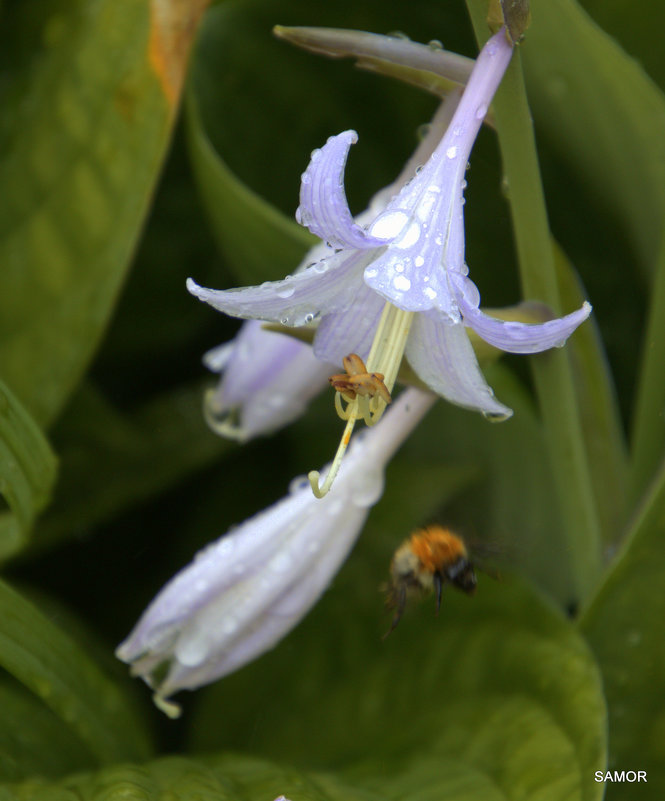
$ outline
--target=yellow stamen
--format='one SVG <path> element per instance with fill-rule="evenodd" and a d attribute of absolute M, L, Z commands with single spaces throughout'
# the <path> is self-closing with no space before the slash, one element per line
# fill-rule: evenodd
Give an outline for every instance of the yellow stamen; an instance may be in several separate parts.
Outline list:
<path fill-rule="evenodd" d="M 414 313 L 405 311 L 387 302 L 384 307 L 366 363 L 367 374 L 377 373 L 383 375 L 383 383 L 388 392 L 391 393 L 400 367 Z M 345 398 L 347 405 L 345 409 L 342 405 L 343 393 L 337 392 L 335 398 L 335 407 L 339 417 L 347 422 L 339 445 L 333 461 L 322 485 L 319 484 L 321 474 L 317 471 L 311 471 L 308 476 L 314 495 L 318 498 L 324 497 L 330 489 L 339 470 L 357 420 L 362 418 L 367 425 L 374 425 L 381 417 L 387 405 L 386 399 L 378 394 L 372 396 L 356 394 L 353 399 Z"/>

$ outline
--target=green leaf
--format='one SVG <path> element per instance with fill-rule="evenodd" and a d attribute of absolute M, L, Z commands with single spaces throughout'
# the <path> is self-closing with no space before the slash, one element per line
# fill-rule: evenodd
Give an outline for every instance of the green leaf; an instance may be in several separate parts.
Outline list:
<path fill-rule="evenodd" d="M 661 421 L 665 403 L 665 383 L 663 379 L 663 365 L 665 361 L 665 241 L 664 237 L 652 286 L 649 313 L 644 339 L 637 395 L 632 423 L 632 460 L 630 474 L 629 496 L 632 503 L 636 503 L 652 479 L 665 452 L 665 431 Z"/>
<path fill-rule="evenodd" d="M 114 682 L 107 678 L 74 641 L 41 613 L 38 608 L 4 582 L 0 582 L 0 665 L 41 699 L 77 736 L 96 761 L 103 764 L 121 760 L 141 759 L 147 757 L 148 749 L 145 733 L 128 702 Z"/>
<path fill-rule="evenodd" d="M 205 426 L 201 411 L 204 384 L 196 382 L 177 388 L 145 403 L 132 413 L 123 416 L 91 385 L 84 385 L 54 430 L 54 439 L 61 455 L 62 473 L 54 503 L 39 525 L 35 538 L 36 549 L 49 545 L 113 518 L 135 505 L 173 486 L 194 471 L 205 467 L 233 448 L 230 443 L 217 437 Z"/>
<path fill-rule="evenodd" d="M 188 6 L 170 2 L 129 4 L 106 0 L 38 0 L 29 4 L 15 3 L 4 9 L 0 70 L 2 77 L 4 115 L 0 119 L 0 183 L 9 190 L 0 217 L 0 260 L 3 265 L 0 299 L 0 355 L 4 378 L 39 423 L 48 423 L 57 416 L 88 364 L 109 319 L 139 233 L 169 139 L 187 53 L 202 7 L 201 0 Z"/>
<path fill-rule="evenodd" d="M 32 775 L 56 776 L 92 767 L 94 763 L 89 752 L 67 726 L 35 697 L 16 683 L 11 683 L 5 679 L 0 686 L 0 707 L 2 711 L 0 718 L 0 781 L 17 781 Z"/>
<path fill-rule="evenodd" d="M 187 115 L 190 151 L 193 167 L 211 226 L 221 251 L 226 257 L 228 265 L 234 272 L 239 282 L 253 284 L 284 277 L 301 261 L 307 249 L 317 241 L 312 235 L 238 180 L 214 149 L 204 130 L 194 93 L 190 91 L 187 104 Z"/>
<path fill-rule="evenodd" d="M 628 456 L 613 378 L 607 360 L 595 317 L 591 316 L 575 333 L 567 345 L 571 358 L 576 396 L 582 422 L 582 430 L 596 506 L 605 543 L 615 542 L 624 524 L 626 513 L 626 482 L 628 470 Z M 586 296 L 578 276 L 562 250 L 555 243 L 554 252 L 559 290 L 565 308 L 580 307 Z"/>
<path fill-rule="evenodd" d="M 598 673 L 587 647 L 571 625 L 516 580 L 507 578 L 498 583 L 482 576 L 476 599 L 448 591 L 438 619 L 434 618 L 432 602 L 411 608 L 388 640 L 380 640 L 388 624 L 377 591 L 382 564 L 373 557 L 384 549 L 387 531 L 369 531 L 331 590 L 302 625 L 270 654 L 206 692 L 190 729 L 197 748 L 236 748 L 249 741 L 254 751 L 277 760 L 293 760 L 304 769 L 336 769 L 339 776 L 388 798 L 496 798 L 598 799 L 603 791 L 593 780 L 593 771 L 604 765 L 604 706 Z"/>
<path fill-rule="evenodd" d="M 663 620 L 665 616 L 665 599 L 662 588 L 665 577 L 665 553 L 662 546 L 665 533 L 665 463 L 661 463 L 660 470 L 637 512 L 623 547 L 606 579 L 580 621 L 580 627 L 596 655 L 602 673 L 608 704 L 610 728 L 610 768 L 647 770 L 650 798 L 661 798 L 665 793 L 665 775 L 662 769 L 665 759 L 665 645 L 663 637 Z M 636 788 L 626 784 L 613 787 L 612 799 L 635 799 Z"/>
<path fill-rule="evenodd" d="M 614 223 L 620 225 L 629 238 L 645 272 L 651 272 L 659 251 L 662 237 L 662 221 L 665 217 L 665 141 L 661 133 L 665 128 L 665 103 L 662 94 L 637 63 L 618 47 L 615 41 L 598 27 L 573 0 L 532 0 L 532 23 L 520 48 L 531 107 L 539 132 L 552 148 L 591 189 L 591 197 L 601 200 L 611 212 Z M 630 14 L 637 9 L 631 4 Z"/>
<path fill-rule="evenodd" d="M 9 389 L 0 380 L 0 490 L 11 511 L 0 514 L 0 561 L 21 549 L 27 540 L 36 516 L 47 505 L 56 475 L 56 458 L 42 432 Z"/>

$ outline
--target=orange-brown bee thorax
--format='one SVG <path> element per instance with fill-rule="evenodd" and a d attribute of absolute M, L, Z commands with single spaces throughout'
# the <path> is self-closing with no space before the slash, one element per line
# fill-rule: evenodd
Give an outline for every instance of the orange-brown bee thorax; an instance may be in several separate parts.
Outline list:
<path fill-rule="evenodd" d="M 450 531 L 440 526 L 432 526 L 418 530 L 411 535 L 410 542 L 411 549 L 425 570 L 433 573 L 439 571 L 442 567 L 455 563 L 461 558 L 467 558 L 467 550 L 462 540 Z"/>

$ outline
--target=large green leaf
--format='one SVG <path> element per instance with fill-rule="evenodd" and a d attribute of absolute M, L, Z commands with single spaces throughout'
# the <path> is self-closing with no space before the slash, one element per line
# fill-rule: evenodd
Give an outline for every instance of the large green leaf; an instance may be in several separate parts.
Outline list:
<path fill-rule="evenodd" d="M 100 764 L 118 761 L 145 758 L 149 751 L 145 732 L 129 702 L 117 685 L 104 674 L 77 643 L 40 612 L 38 608 L 4 582 L 0 582 L 0 665 L 40 698 L 77 736 L 90 755 Z"/>
<path fill-rule="evenodd" d="M 665 616 L 665 599 L 662 588 L 665 577 L 665 467 L 662 463 L 660 470 L 636 514 L 624 546 L 607 578 L 580 622 L 581 629 L 588 639 L 598 659 L 608 701 L 610 729 L 610 768 L 647 770 L 649 798 L 662 798 L 665 793 L 665 738 L 665 640 L 662 635 Z M 616 784 L 608 798 L 634 799 L 637 791 L 628 784 Z"/>
<path fill-rule="evenodd" d="M 38 526 L 35 539 L 36 549 L 68 538 L 114 517 L 148 498 L 166 490 L 196 470 L 204 468 L 231 448 L 231 444 L 213 435 L 204 423 L 201 411 L 204 386 L 200 381 L 190 385 L 183 385 L 144 404 L 131 414 L 123 416 L 91 385 L 84 385 L 55 428 L 54 437 L 61 453 L 62 473 L 54 503 Z"/>
<path fill-rule="evenodd" d="M 594 799 L 603 791 L 593 780 L 593 771 L 604 766 L 604 707 L 598 674 L 587 647 L 571 625 L 517 580 L 482 577 L 476 599 L 447 591 L 438 621 L 433 614 L 433 605 L 413 606 L 388 640 L 380 640 L 390 620 L 382 614 L 377 588 L 388 567 L 387 550 L 396 546 L 394 527 L 383 517 L 370 526 L 341 575 L 313 613 L 273 652 L 207 691 L 192 722 L 192 737 L 196 748 L 247 748 L 274 759 L 293 760 L 302 768 L 335 769 L 352 782 L 368 787 L 383 797 L 402 797 L 408 786 L 409 797 L 492 798 Z"/>
<path fill-rule="evenodd" d="M 95 766 L 90 753 L 72 731 L 38 699 L 18 685 L 4 679 L 0 687 L 0 707 L 2 711 L 0 718 L 0 781 L 16 781 L 29 776 L 56 776 Z"/>
<path fill-rule="evenodd" d="M 0 380 L 0 491 L 10 510 L 0 513 L 0 560 L 17 551 L 25 544 L 36 516 L 48 502 L 56 474 L 56 459 L 42 432 L 9 389 Z"/>
<path fill-rule="evenodd" d="M 14 3 L 4 8 L 0 69 L 3 93 L 0 123 L 0 181 L 6 191 L 0 219 L 0 259 L 3 265 L 0 298 L 0 356 L 4 379 L 39 422 L 49 422 L 57 415 L 85 369 L 107 323 L 135 245 L 168 142 L 188 50 L 204 1 L 200 0 L 187 6 L 172 0 L 154 0 L 151 4 L 112 0 L 40 0 L 30 3 Z"/>
<path fill-rule="evenodd" d="M 660 247 L 665 206 L 665 141 L 661 133 L 665 128 L 665 103 L 662 94 L 637 63 L 589 18 L 574 0 L 532 0 L 532 25 L 521 48 L 530 103 L 539 132 L 572 171 L 588 183 L 591 198 L 605 205 L 631 241 L 643 268 L 648 271 L 652 269 Z"/>

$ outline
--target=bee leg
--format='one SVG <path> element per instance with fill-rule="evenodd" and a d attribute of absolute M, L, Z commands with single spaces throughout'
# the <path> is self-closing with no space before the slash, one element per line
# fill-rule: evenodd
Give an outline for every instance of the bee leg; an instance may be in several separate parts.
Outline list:
<path fill-rule="evenodd" d="M 442 592 L 443 582 L 442 576 L 439 572 L 435 572 L 433 578 L 436 596 L 436 616 L 438 616 L 440 609 L 442 596 Z"/>
<path fill-rule="evenodd" d="M 406 587 L 401 585 L 398 589 L 394 596 L 395 613 L 392 620 L 389 630 L 383 635 L 382 640 L 385 640 L 397 626 L 403 614 L 406 604 L 407 595 L 406 591 Z"/>

